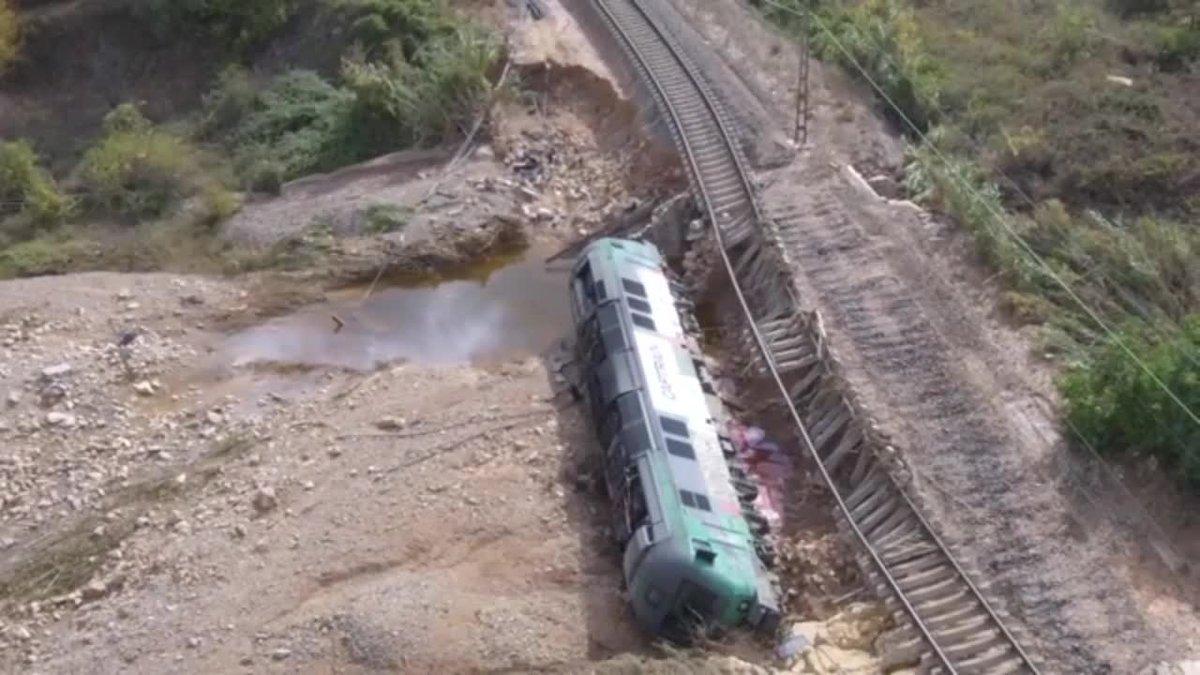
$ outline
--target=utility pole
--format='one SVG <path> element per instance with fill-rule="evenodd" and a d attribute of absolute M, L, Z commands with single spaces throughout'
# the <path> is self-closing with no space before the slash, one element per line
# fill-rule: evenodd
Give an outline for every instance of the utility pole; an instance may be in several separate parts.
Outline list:
<path fill-rule="evenodd" d="M 799 47 L 799 66 L 796 105 L 796 113 L 793 143 L 800 147 L 807 144 L 809 128 L 810 92 L 810 39 L 809 22 L 806 14 L 802 27 L 801 41 Z"/>

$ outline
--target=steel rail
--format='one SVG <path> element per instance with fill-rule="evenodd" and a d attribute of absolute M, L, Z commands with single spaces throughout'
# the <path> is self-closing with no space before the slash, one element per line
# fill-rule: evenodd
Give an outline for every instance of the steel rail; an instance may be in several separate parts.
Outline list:
<path fill-rule="evenodd" d="M 749 326 L 756 350 L 762 359 L 768 374 L 778 388 L 807 452 L 812 458 L 847 525 L 866 552 L 885 585 L 908 616 L 921 639 L 948 673 L 959 673 L 958 661 L 947 653 L 856 518 L 820 454 L 809 429 L 792 398 L 739 280 L 721 224 L 729 221 L 728 213 L 719 210 L 723 205 L 711 195 L 709 180 L 711 174 L 721 175 L 701 158 L 713 158 L 712 144 L 718 144 L 717 154 L 727 157 L 725 172 L 735 174 L 748 208 L 753 215 L 755 229 L 762 227 L 764 222 L 754 188 L 734 137 L 705 81 L 675 44 L 673 39 L 643 5 L 643 0 L 594 0 L 595 4 L 636 65 L 669 119 L 675 140 L 688 168 L 693 189 L 707 214 L 732 289 Z M 906 494 L 893 483 L 896 492 L 958 578 L 970 591 L 975 602 L 1004 637 L 1020 665 L 1017 669 L 1037 673 L 1036 666 L 945 545 Z M 673 92 L 661 69 L 672 63 L 691 85 L 691 93 L 676 87 Z M 699 139 L 693 138 L 690 127 L 706 126 L 717 131 Z M 695 115 L 695 103 L 699 103 L 709 116 L 707 125 Z M 682 110 L 680 96 L 692 104 L 688 110 Z M 658 48 L 658 63 L 647 51 Z M 664 61 L 661 57 L 664 51 L 671 57 Z M 697 139 L 710 147 L 696 146 Z"/>

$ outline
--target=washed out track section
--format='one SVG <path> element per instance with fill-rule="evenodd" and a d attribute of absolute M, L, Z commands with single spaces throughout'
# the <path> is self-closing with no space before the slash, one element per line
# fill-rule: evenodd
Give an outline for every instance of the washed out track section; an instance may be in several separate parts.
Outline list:
<path fill-rule="evenodd" d="M 881 440 L 875 438 L 865 417 L 851 398 L 829 352 L 819 318 L 802 310 L 793 293 L 789 269 L 782 257 L 777 228 L 762 216 L 754 187 L 727 118 L 706 83 L 668 33 L 658 23 L 651 0 L 594 0 L 595 6 L 644 79 L 667 120 L 690 175 L 693 190 L 712 227 L 714 244 L 746 321 L 741 333 L 746 353 L 754 355 L 760 374 L 777 385 L 783 406 L 795 424 L 798 436 L 836 500 L 840 527 L 862 546 L 858 559 L 872 587 L 899 619 L 900 628 L 888 638 L 885 659 L 893 664 L 918 663 L 924 671 L 947 673 L 1007 673 L 1038 672 L 1034 663 L 1005 624 L 1005 616 L 995 610 L 894 479 Z"/>

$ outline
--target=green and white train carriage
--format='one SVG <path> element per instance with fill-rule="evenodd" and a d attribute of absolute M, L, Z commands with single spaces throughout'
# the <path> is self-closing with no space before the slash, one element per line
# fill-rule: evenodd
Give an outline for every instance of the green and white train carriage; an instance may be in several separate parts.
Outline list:
<path fill-rule="evenodd" d="M 601 239 L 589 245 L 576 261 L 571 278 L 572 307 L 576 330 L 576 354 L 590 411 L 603 451 L 605 482 L 614 509 L 614 533 L 624 552 L 624 573 L 634 614 L 646 630 L 685 642 L 698 630 L 710 633 L 742 624 L 772 630 L 780 617 L 772 581 L 756 550 L 756 539 L 735 486 L 719 430 L 720 403 L 702 380 L 703 366 L 697 358 L 696 343 L 688 336 L 662 257 L 653 245 L 629 240 Z"/>

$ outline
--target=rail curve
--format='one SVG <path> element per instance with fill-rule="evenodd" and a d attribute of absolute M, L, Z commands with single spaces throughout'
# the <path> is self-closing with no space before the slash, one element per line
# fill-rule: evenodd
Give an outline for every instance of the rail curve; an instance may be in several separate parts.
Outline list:
<path fill-rule="evenodd" d="M 762 373 L 777 387 L 802 444 L 834 498 L 840 526 L 862 547 L 859 562 L 870 584 L 906 628 L 889 644 L 890 659 L 919 663 L 923 671 L 946 673 L 1038 673 L 1037 667 L 994 608 L 881 461 L 853 405 L 844 397 L 837 375 L 829 365 L 821 327 L 800 308 L 774 241 L 777 234 L 763 215 L 751 177 L 727 117 L 706 82 L 649 6 L 652 0 L 592 0 L 647 85 L 668 122 L 687 169 L 694 194 L 712 226 L 716 247 L 747 324 L 743 336 Z"/>

